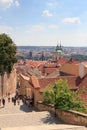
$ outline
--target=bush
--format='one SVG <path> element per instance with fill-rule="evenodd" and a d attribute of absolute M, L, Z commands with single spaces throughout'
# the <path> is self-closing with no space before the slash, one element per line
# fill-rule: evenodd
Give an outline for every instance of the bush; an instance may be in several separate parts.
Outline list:
<path fill-rule="evenodd" d="M 47 104 L 54 104 L 56 108 L 63 110 L 74 110 L 82 112 L 87 112 L 87 111 L 84 106 L 83 102 L 77 97 L 79 97 L 77 93 L 70 91 L 70 87 L 67 82 L 67 80 L 61 80 L 63 79 L 58 80 L 55 84 L 56 88 L 56 92 L 54 89 L 54 86 L 48 86 L 48 89 L 47 87 L 43 94 L 44 98 L 44 103 Z"/>
<path fill-rule="evenodd" d="M 43 94 L 44 98 L 44 101 L 42 101 L 46 104 L 54 104 L 54 92 L 52 90 L 48 91 L 50 90 L 45 90 Z"/>

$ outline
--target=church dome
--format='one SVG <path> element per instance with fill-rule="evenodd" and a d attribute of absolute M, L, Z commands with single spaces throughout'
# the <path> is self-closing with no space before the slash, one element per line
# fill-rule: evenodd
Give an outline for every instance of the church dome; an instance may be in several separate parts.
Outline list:
<path fill-rule="evenodd" d="M 55 51 L 56 54 L 62 54 L 63 53 L 61 45 L 62 44 L 58 45 L 57 44 Z"/>
<path fill-rule="evenodd" d="M 57 50 L 56 53 L 58 54 L 62 54 L 62 50 Z"/>

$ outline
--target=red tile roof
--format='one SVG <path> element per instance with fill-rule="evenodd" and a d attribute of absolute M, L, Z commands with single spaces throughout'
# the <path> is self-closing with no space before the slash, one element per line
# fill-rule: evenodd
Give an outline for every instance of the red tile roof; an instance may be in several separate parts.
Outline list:
<path fill-rule="evenodd" d="M 39 82 L 37 77 L 36 76 L 32 76 L 30 79 L 30 81 L 32 84 L 34 88 L 40 88 Z"/>
<path fill-rule="evenodd" d="M 71 89 L 77 89 L 78 88 L 78 84 L 76 83 L 77 77 L 73 76 L 69 77 L 71 76 L 62 76 L 64 77 L 52 78 L 39 78 L 39 79 L 36 77 L 32 77 L 31 79 L 33 80 L 31 80 L 34 87 L 35 88 L 45 89 L 48 85 L 54 85 L 56 81 L 60 79 L 67 80 L 69 85 L 71 86 Z"/>
<path fill-rule="evenodd" d="M 49 85 L 51 85 L 55 84 L 55 83 L 57 80 L 57 78 L 39 78 L 41 79 L 37 79 L 39 80 L 40 88 L 41 90 L 41 88 L 45 88 Z"/>
<path fill-rule="evenodd" d="M 87 75 L 85 75 L 80 81 L 79 87 L 84 87 L 84 89 L 87 88 Z"/>
<path fill-rule="evenodd" d="M 37 61 L 33 60 L 29 60 L 25 62 L 27 63 L 26 64 L 33 68 L 40 66 L 41 64 L 45 64 L 47 62 L 45 61 Z"/>
<path fill-rule="evenodd" d="M 67 58 L 60 58 L 58 61 L 58 63 L 62 65 L 66 63 L 66 61 L 67 63 L 69 59 Z"/>
<path fill-rule="evenodd" d="M 48 74 L 47 75 L 55 71 L 60 70 L 57 68 L 44 68 L 44 73 Z"/>

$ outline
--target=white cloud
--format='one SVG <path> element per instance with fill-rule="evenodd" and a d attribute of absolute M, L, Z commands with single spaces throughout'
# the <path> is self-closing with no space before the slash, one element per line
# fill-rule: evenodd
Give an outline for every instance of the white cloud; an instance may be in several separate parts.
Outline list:
<path fill-rule="evenodd" d="M 35 46 L 35 45 L 39 46 L 37 45 L 43 46 L 47 45 L 48 46 L 55 46 L 57 45 L 57 41 L 61 41 L 61 44 L 64 46 L 79 46 L 81 45 L 86 46 L 87 44 L 87 33 L 86 33 L 87 31 L 83 32 L 85 31 L 80 29 L 80 31 L 78 30 L 73 31 L 75 32 L 70 31 L 70 32 L 65 30 L 61 31 L 58 29 L 55 31 L 50 31 L 50 30 L 46 24 L 46 26 L 43 24 L 37 24 L 39 25 L 35 25 L 31 27 L 29 26 L 22 28 L 24 27 L 17 27 L 19 29 L 16 29 L 16 27 L 12 30 L 12 28 L 11 27 L 7 27 L 8 33 L 6 34 L 9 34 L 12 38 L 15 43 L 19 45 L 31 45 Z M 28 29 L 28 33 L 26 33 L 26 29 Z M 49 26 L 51 26 L 50 24 Z M 1 31 L 1 27 L 0 29 Z"/>
<path fill-rule="evenodd" d="M 19 1 L 16 0 L 15 3 L 16 7 L 19 7 L 20 5 Z"/>
<path fill-rule="evenodd" d="M 12 6 L 13 5 L 15 5 L 17 7 L 20 5 L 18 0 L 0 0 L 0 7 L 1 7 L 5 9 L 6 9 Z"/>
<path fill-rule="evenodd" d="M 48 1 L 47 6 L 51 8 L 55 8 L 58 4 L 58 2 L 54 1 L 53 2 L 49 2 Z"/>
<path fill-rule="evenodd" d="M 53 24 L 52 24 L 48 26 L 48 28 L 53 29 L 57 29 L 59 27 L 57 25 Z"/>
<path fill-rule="evenodd" d="M 46 25 L 42 24 L 37 24 L 39 25 L 34 25 L 31 27 L 26 31 L 28 33 L 35 32 L 39 31 L 37 32 L 46 31 L 48 28 L 48 30 L 51 29 L 58 29 L 58 26 L 55 24 Z"/>
<path fill-rule="evenodd" d="M 62 22 L 65 23 L 74 23 L 72 24 L 76 23 L 80 23 L 80 18 L 78 17 L 73 17 L 69 18 L 64 18 Z"/>
<path fill-rule="evenodd" d="M 46 4 L 50 7 L 53 7 L 54 5 L 54 4 L 50 2 Z"/>
<path fill-rule="evenodd" d="M 48 11 L 50 10 L 45 10 L 42 12 L 43 16 L 50 17 L 52 17 L 54 15 Z"/>
<path fill-rule="evenodd" d="M 13 0 L 0 0 L 0 6 L 4 8 L 8 8 L 13 4 Z"/>
<path fill-rule="evenodd" d="M 13 28 L 9 26 L 6 26 L 2 25 L 4 26 L 0 25 L 0 33 L 10 33 L 13 29 Z"/>

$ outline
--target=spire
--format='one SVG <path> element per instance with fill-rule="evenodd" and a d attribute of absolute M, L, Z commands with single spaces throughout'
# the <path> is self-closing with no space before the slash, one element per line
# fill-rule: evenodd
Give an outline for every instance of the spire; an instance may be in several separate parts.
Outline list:
<path fill-rule="evenodd" d="M 56 51 L 61 50 L 62 52 L 62 48 L 61 43 L 62 42 L 58 43 L 56 47 Z"/>
<path fill-rule="evenodd" d="M 60 49 L 59 44 L 59 42 L 56 47 L 56 51 Z"/>
<path fill-rule="evenodd" d="M 60 43 L 60 50 L 62 50 L 61 41 Z"/>

